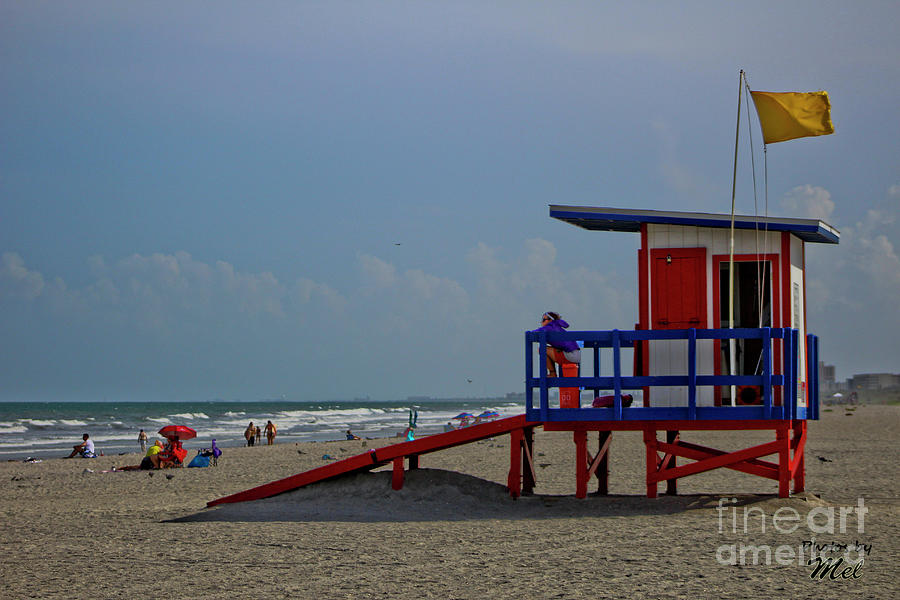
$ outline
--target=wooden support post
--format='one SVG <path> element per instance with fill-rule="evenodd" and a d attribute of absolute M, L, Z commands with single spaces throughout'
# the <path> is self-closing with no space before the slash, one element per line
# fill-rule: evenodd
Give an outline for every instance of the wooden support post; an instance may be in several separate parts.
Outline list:
<path fill-rule="evenodd" d="M 522 480 L 521 475 L 522 473 L 523 429 L 516 429 L 510 432 L 510 466 L 508 474 L 507 487 L 511 497 L 518 498 L 521 494 Z"/>
<path fill-rule="evenodd" d="M 576 448 L 575 452 L 576 482 L 576 498 L 585 498 L 587 494 L 587 484 L 589 476 L 588 469 L 587 434 L 586 430 L 577 430 L 573 432 L 573 436 Z"/>
<path fill-rule="evenodd" d="M 522 495 L 532 495 L 536 482 L 533 456 L 533 449 L 534 427 L 528 427 L 523 430 L 522 456 L 523 462 L 522 491 Z"/>
<path fill-rule="evenodd" d="M 402 489 L 404 481 L 404 457 L 401 456 L 393 459 L 392 488 L 394 490 L 398 490 Z"/>
<path fill-rule="evenodd" d="M 599 462 L 596 469 L 595 474 L 598 480 L 598 494 L 603 495 L 608 495 L 609 491 L 608 483 L 609 473 L 609 456 L 612 433 L 612 431 L 599 431 L 598 446 L 598 452 Z"/>
<path fill-rule="evenodd" d="M 677 478 L 666 480 L 666 495 L 677 495 Z M 678 431 L 667 431 L 666 434 L 667 443 L 673 444 L 677 444 L 680 436 Z M 665 468 L 672 468 L 677 467 L 676 458 L 673 454 L 669 463 Z"/>
<path fill-rule="evenodd" d="M 658 464 L 656 431 L 652 429 L 643 429 L 643 435 L 646 451 L 646 474 L 647 498 L 657 498 L 657 480 L 655 478 Z"/>

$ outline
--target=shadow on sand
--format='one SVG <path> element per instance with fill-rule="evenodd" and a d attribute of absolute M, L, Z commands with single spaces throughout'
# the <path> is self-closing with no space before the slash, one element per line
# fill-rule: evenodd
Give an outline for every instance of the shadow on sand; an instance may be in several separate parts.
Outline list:
<path fill-rule="evenodd" d="M 589 517 L 624 517 L 672 514 L 695 510 L 715 508 L 722 497 L 737 498 L 728 507 L 773 502 L 783 506 L 785 502 L 810 503 L 823 501 L 810 494 L 781 501 L 773 495 L 699 495 L 667 496 L 651 499 L 641 496 L 593 495 L 581 500 L 571 496 L 537 495 L 512 499 L 503 485 L 460 473 L 436 469 L 418 469 L 407 472 L 403 490 L 391 490 L 391 475 L 389 471 L 356 474 L 315 484 L 263 500 L 221 505 L 165 522 L 390 522 L 547 519 L 559 519 Z"/>

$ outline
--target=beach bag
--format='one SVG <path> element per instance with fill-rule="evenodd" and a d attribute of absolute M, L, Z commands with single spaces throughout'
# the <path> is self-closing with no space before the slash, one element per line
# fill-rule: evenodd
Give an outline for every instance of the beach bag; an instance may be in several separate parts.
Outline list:
<path fill-rule="evenodd" d="M 187 465 L 189 468 L 194 467 L 208 467 L 210 463 L 210 457 L 199 454 L 193 458 L 191 462 Z"/>

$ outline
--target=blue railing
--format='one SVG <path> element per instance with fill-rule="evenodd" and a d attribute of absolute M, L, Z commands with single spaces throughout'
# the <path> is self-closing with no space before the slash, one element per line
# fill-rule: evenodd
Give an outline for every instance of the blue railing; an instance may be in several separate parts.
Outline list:
<path fill-rule="evenodd" d="M 806 378 L 808 406 L 797 406 L 799 347 L 797 330 L 788 328 L 760 328 L 756 329 L 719 329 L 579 331 L 563 332 L 526 332 L 526 419 L 538 421 L 682 420 L 814 419 L 818 419 L 818 338 L 810 333 L 806 340 L 806 363 L 813 366 Z M 697 340 L 762 339 L 761 373 L 757 375 L 698 375 L 697 370 Z M 687 340 L 687 373 L 683 375 L 627 376 L 622 375 L 621 348 L 634 346 L 638 342 L 656 340 Z M 593 349 L 593 377 L 548 377 L 545 369 L 546 351 L 549 342 L 565 341 L 583 341 L 585 349 Z M 762 404 L 751 406 L 697 406 L 697 389 L 704 386 L 758 386 L 762 392 Z M 613 405 L 608 408 L 550 408 L 548 391 L 552 388 L 590 388 L 597 394 L 602 390 L 613 390 Z M 687 406 L 667 407 L 623 406 L 622 395 L 624 390 L 675 386 L 687 387 Z M 613 374 L 609 376 L 600 376 L 600 352 L 604 347 L 612 350 Z M 773 370 L 773 342 L 780 339 L 782 363 L 779 374 Z M 534 376 L 534 344 L 538 344 L 539 377 Z M 775 406 L 773 390 L 781 389 L 782 405 Z M 534 390 L 539 391 L 539 407 L 534 406 Z"/>

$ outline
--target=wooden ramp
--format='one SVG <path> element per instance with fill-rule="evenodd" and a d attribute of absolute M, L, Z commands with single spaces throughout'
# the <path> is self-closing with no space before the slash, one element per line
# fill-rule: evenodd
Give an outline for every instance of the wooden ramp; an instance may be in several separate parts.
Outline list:
<path fill-rule="evenodd" d="M 262 499 L 293 490 L 314 483 L 349 474 L 369 471 L 389 463 L 394 463 L 393 488 L 400 489 L 403 481 L 403 460 L 409 458 L 409 468 L 418 468 L 418 456 L 464 444 L 541 425 L 539 422 L 528 422 L 524 414 L 470 426 L 452 431 L 433 435 L 376 449 L 338 461 L 329 463 L 317 468 L 208 502 L 207 506 L 211 507 L 216 505 Z"/>

